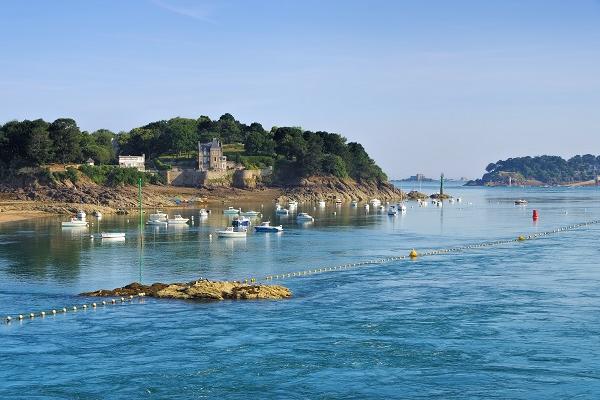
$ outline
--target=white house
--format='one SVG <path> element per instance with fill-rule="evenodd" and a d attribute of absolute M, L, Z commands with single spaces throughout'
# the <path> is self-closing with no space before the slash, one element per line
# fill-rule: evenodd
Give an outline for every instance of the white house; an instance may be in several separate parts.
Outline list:
<path fill-rule="evenodd" d="M 145 154 L 140 155 L 142 156 L 122 155 L 119 156 L 119 167 L 124 168 L 135 168 L 141 171 L 145 171 Z"/>

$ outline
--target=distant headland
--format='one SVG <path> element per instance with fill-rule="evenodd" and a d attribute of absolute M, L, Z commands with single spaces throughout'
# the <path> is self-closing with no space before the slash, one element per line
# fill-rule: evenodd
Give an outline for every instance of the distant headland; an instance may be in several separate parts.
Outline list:
<path fill-rule="evenodd" d="M 577 155 L 567 160 L 559 156 L 550 156 L 546 155 L 533 157 L 528 156 L 512 158 L 491 163 L 486 168 L 486 172 L 481 178 L 467 182 L 467 186 L 509 186 L 513 185 L 526 186 L 555 186 L 560 185 L 577 186 L 598 185 L 600 181 L 600 156 L 587 155 Z"/>

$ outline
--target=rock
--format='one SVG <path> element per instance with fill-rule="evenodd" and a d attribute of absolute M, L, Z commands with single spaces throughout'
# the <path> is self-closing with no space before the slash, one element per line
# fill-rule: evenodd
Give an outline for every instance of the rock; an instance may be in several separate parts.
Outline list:
<path fill-rule="evenodd" d="M 288 288 L 278 285 L 243 284 L 238 282 L 221 281 L 200 280 L 187 283 L 175 283 L 171 284 L 157 283 L 148 286 L 135 282 L 124 287 L 111 290 L 100 290 L 91 292 L 81 293 L 82 296 L 103 297 L 137 295 L 142 292 L 149 297 L 181 299 L 216 300 L 223 300 L 228 299 L 235 300 L 258 299 L 283 299 L 292 297 L 292 293 Z"/>

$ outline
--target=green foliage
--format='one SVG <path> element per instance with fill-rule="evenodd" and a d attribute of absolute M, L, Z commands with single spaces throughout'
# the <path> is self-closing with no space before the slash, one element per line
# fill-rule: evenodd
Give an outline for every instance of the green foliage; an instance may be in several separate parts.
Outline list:
<path fill-rule="evenodd" d="M 359 180 L 387 180 L 386 176 L 358 143 L 348 143 L 344 137 L 338 134 L 321 131 L 314 132 L 306 131 L 299 127 L 274 127 L 267 131 L 257 122 L 247 125 L 239 122 L 230 114 L 225 114 L 215 121 L 206 116 L 193 119 L 179 117 L 157 121 L 118 134 L 102 129 L 91 133 L 81 132 L 73 119 L 59 119 L 49 124 L 43 120 L 29 121 L 11 121 L 0 127 L 0 168 L 7 168 L 41 165 L 47 163 L 82 163 L 91 158 L 100 166 L 116 163 L 117 154 L 126 155 L 145 155 L 160 170 L 169 169 L 164 157 L 168 155 L 172 163 L 191 165 L 196 160 L 199 141 L 204 143 L 216 138 L 222 140 L 224 153 L 228 158 L 249 168 L 262 168 L 273 165 L 277 176 L 284 180 L 322 174 L 353 178 Z M 110 184 L 130 184 L 136 174 L 110 169 L 89 170 L 83 167 L 82 171 L 96 182 Z"/>
<path fill-rule="evenodd" d="M 115 166 L 98 166 L 80 165 L 79 170 L 94 182 L 101 185 L 115 186 L 130 185 L 137 185 L 138 179 L 142 178 L 142 184 L 151 183 L 151 184 L 164 183 L 162 176 L 139 171 L 134 168 L 122 168 Z"/>
<path fill-rule="evenodd" d="M 79 175 L 78 170 L 72 167 L 68 167 L 65 173 L 68 179 L 73 183 L 77 183 L 79 179 Z"/>
<path fill-rule="evenodd" d="M 568 160 L 558 156 L 545 156 L 511 158 L 491 163 L 486 167 L 486 171 L 479 183 L 485 184 L 492 183 L 499 183 L 504 184 L 508 182 L 510 176 L 513 183 L 521 183 L 527 180 L 535 180 L 547 184 L 556 184 L 592 180 L 596 178 L 600 172 L 600 156 L 596 156 L 589 154 L 584 155 L 577 155 Z"/>

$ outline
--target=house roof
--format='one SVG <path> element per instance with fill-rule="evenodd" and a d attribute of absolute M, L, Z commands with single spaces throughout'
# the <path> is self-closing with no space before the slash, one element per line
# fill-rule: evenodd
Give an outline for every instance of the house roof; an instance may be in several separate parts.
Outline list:
<path fill-rule="evenodd" d="M 214 147 L 217 148 L 221 148 L 221 142 L 216 138 L 212 138 L 214 139 L 210 142 L 206 143 L 200 143 L 200 148 L 203 149 L 209 150 Z"/>

